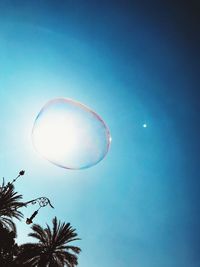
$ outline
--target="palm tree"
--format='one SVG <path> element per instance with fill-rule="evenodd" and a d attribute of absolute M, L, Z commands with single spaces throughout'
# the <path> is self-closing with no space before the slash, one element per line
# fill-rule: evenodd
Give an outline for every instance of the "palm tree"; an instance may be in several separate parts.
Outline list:
<path fill-rule="evenodd" d="M 19 253 L 17 257 L 16 262 L 21 263 L 22 266 L 53 267 L 61 267 L 65 266 L 69 267 L 73 267 L 78 265 L 78 259 L 77 255 L 81 250 L 80 248 L 75 246 L 69 245 L 72 241 L 80 240 L 77 236 L 76 230 L 71 227 L 70 223 L 61 223 L 56 217 L 52 220 L 53 226 L 52 230 L 47 223 L 46 228 L 42 228 L 39 224 L 34 224 L 32 227 L 33 232 L 28 235 L 36 239 L 40 242 L 36 243 L 29 243 L 19 246 Z"/>
<path fill-rule="evenodd" d="M 22 199 L 22 195 L 19 195 L 14 189 L 14 185 L 10 183 L 9 182 L 6 186 L 3 180 L 2 186 L 0 188 L 0 225 L 4 226 L 6 228 L 11 231 L 14 231 L 16 234 L 16 228 L 14 223 L 11 218 L 15 218 L 19 219 L 23 217 L 23 214 L 17 209 L 25 204 L 19 201 Z"/>
<path fill-rule="evenodd" d="M 13 260 L 18 250 L 18 246 L 15 242 L 16 234 L 16 228 L 15 224 L 12 219 L 14 218 L 19 219 L 23 217 L 23 214 L 17 209 L 25 205 L 21 202 L 19 201 L 22 199 L 22 195 L 20 195 L 16 192 L 15 192 L 13 183 L 14 181 L 5 185 L 4 179 L 3 178 L 3 182 L 0 188 L 0 235 L 1 239 L 0 246 L 0 266 L 5 266 L 13 267 L 20 266 L 13 263 Z M 23 175 L 24 171 L 23 172 L 21 171 L 18 176 L 15 180 L 20 176 Z"/>

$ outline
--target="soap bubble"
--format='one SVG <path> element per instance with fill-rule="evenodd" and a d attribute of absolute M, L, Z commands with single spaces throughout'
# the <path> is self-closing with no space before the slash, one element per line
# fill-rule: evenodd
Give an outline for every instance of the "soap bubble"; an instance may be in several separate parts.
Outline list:
<path fill-rule="evenodd" d="M 109 130 L 104 122 L 98 114 L 97 114 L 89 108 L 82 104 L 73 100 L 64 98 L 58 98 L 49 101 L 41 110 L 35 120 L 32 132 L 32 140 L 35 148 L 41 155 L 52 163 L 60 167 L 68 169 L 81 169 L 88 168 L 96 164 L 104 158 L 108 151 L 111 140 Z"/>

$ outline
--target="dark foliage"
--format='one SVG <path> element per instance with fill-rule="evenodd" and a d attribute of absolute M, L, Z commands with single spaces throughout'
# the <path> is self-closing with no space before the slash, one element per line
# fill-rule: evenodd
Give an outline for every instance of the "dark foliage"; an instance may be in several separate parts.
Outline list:
<path fill-rule="evenodd" d="M 82 250 L 78 247 L 68 244 L 73 241 L 78 240 L 77 235 L 74 229 L 70 225 L 70 223 L 61 223 L 56 217 L 52 220 L 53 224 L 52 230 L 47 224 L 45 229 L 36 223 L 32 227 L 33 232 L 28 235 L 36 239 L 40 242 L 36 243 L 30 243 L 20 246 L 20 252 L 17 258 L 19 262 L 23 263 L 28 264 L 28 266 L 38 266 L 60 267 L 64 266 L 73 267 L 78 265 L 77 254 Z"/>
<path fill-rule="evenodd" d="M 5 227 L 9 230 L 16 232 L 15 224 L 13 223 L 12 218 L 16 218 L 19 219 L 23 217 L 23 214 L 17 209 L 23 206 L 23 202 L 19 201 L 22 199 L 22 195 L 19 195 L 14 189 L 14 185 L 9 183 L 5 186 L 4 181 L 2 185 L 0 188 L 0 225 Z"/>
<path fill-rule="evenodd" d="M 4 181 L 0 189 L 0 267 L 65 267 L 63 266 L 74 267 L 78 265 L 78 259 L 77 255 L 81 252 L 81 248 L 69 244 L 73 241 L 80 240 L 77 236 L 76 230 L 71 227 L 70 223 L 62 223 L 55 217 L 52 222 L 53 224 L 51 229 L 48 223 L 44 229 L 39 224 L 35 224 L 31 227 L 32 231 L 29 236 L 37 239 L 37 243 L 29 243 L 18 246 L 15 241 L 16 235 L 16 227 L 13 218 L 19 219 L 23 217 L 23 214 L 18 210 L 25 205 L 22 201 L 21 203 L 22 196 L 15 192 L 13 183 L 9 183 L 5 186 Z M 15 180 L 21 175 L 25 173 L 19 173 L 19 175 Z"/>
<path fill-rule="evenodd" d="M 9 267 L 20 266 L 16 264 L 13 261 L 18 252 L 18 247 L 16 243 L 15 242 L 15 238 L 16 236 L 14 232 L 9 230 L 1 225 L 0 226 L 0 266 L 5 267 Z"/>

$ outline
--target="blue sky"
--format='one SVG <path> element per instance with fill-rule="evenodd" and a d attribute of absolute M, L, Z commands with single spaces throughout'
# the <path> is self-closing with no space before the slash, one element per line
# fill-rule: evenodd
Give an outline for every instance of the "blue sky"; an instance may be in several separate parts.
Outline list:
<path fill-rule="evenodd" d="M 199 43 L 198 8 L 195 1 L 182 5 L 177 2 L 162 4 L 157 1 L 142 1 L 139 5 L 138 1 L 39 1 L 0 1 L 0 110 L 1 116 L 0 161 L 1 175 L 8 180 L 14 178 L 20 169 L 26 169 L 26 175 L 17 182 L 16 189 L 23 194 L 25 201 L 45 195 L 50 198 L 56 209 L 46 208 L 41 210 L 35 221 L 42 224 L 49 223 L 55 214 L 61 220 L 72 223 L 82 240 L 78 243 L 82 249 L 79 261 L 81 267 L 120 267 L 124 266 L 149 267 L 198 267 L 200 263 L 198 252 L 200 240 L 199 229 L 199 181 L 198 177 L 199 141 L 198 73 L 199 67 L 199 57 L 196 51 Z M 31 142 L 31 132 L 34 120 L 42 106 L 49 100 L 56 97 L 67 97 L 82 102 L 97 112 L 105 121 L 109 127 L 112 137 L 112 145 L 106 158 L 97 165 L 89 169 L 80 171 L 71 171 L 59 168 L 46 161 L 35 152 Z M 30 229 L 23 221 L 17 224 L 19 243 L 31 240 L 26 236 Z M 35 208 L 30 206 L 24 210 L 25 217 L 31 215 Z M 144 122 L 149 127 L 143 128 Z"/>

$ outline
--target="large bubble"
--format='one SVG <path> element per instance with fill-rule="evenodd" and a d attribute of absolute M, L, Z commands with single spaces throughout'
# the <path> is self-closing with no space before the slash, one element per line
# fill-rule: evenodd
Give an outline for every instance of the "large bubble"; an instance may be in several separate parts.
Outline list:
<path fill-rule="evenodd" d="M 32 134 L 32 138 L 34 146 L 39 153 L 45 158 L 57 166 L 69 169 L 81 169 L 88 168 L 96 164 L 104 158 L 108 151 L 110 145 L 111 139 L 108 127 L 106 125 L 99 115 L 86 106 L 73 100 L 64 98 L 58 98 L 50 101 L 41 109 L 34 123 Z"/>

